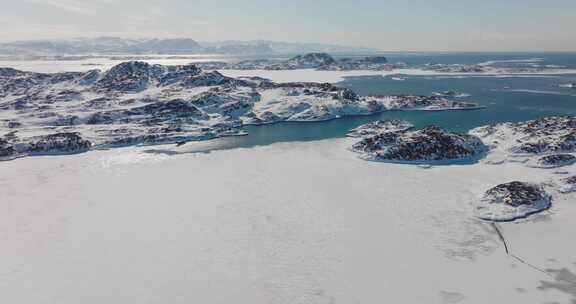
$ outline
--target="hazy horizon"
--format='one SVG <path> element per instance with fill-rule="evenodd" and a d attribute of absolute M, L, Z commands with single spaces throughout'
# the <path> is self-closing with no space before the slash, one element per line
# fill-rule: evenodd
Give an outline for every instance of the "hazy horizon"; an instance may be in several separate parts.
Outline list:
<path fill-rule="evenodd" d="M 322 0 L 311 3 L 299 0 L 288 3 L 273 3 L 261 0 L 242 1 L 222 0 L 209 1 L 155 0 L 144 3 L 134 0 L 93 0 L 89 2 L 74 0 L 23 0 L 18 2 L 2 0 L 3 9 L 0 13 L 0 25 L 7 29 L 0 33 L 0 42 L 29 40 L 68 39 L 84 37 L 163 38 L 190 38 L 197 41 L 250 40 L 266 40 L 305 43 L 319 43 L 373 48 L 385 51 L 493 51 L 498 52 L 521 51 L 576 51 L 576 19 L 572 16 L 576 8 L 576 2 L 564 0 L 539 1 L 533 0 L 488 0 L 481 3 L 447 0 L 436 1 L 414 0 L 409 2 L 396 0 L 390 1 L 365 0 L 333 2 Z"/>

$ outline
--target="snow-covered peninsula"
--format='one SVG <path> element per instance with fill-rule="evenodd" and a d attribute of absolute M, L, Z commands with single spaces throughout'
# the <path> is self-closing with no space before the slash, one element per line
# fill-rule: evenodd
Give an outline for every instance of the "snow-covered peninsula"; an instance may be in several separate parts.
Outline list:
<path fill-rule="evenodd" d="M 142 144 L 181 143 L 234 135 L 244 135 L 243 126 L 272 123 L 283 121 L 323 121 L 351 115 L 368 115 L 390 110 L 455 110 L 480 108 L 476 103 L 449 100 L 441 97 L 403 95 L 389 96 L 358 96 L 354 91 L 330 84 L 309 82 L 278 83 L 259 77 L 227 77 L 215 71 L 205 71 L 194 65 L 176 66 L 153 65 L 143 62 L 124 62 L 106 71 L 69 72 L 50 74 L 28 72 L 7 68 L 0 69 L 0 129 L 0 158 L 9 159 L 27 155 L 83 152 L 90 149 Z"/>

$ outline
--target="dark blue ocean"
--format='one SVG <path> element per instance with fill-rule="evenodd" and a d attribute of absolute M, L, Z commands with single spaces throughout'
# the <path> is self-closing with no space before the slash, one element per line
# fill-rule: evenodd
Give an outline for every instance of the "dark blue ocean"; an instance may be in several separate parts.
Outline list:
<path fill-rule="evenodd" d="M 397 81 L 389 77 L 377 76 L 351 77 L 337 84 L 352 89 L 361 95 L 376 94 L 412 94 L 429 95 L 435 91 L 451 90 L 470 94 L 470 96 L 462 99 L 476 102 L 486 107 L 480 110 L 465 111 L 422 112 L 418 111 L 392 111 L 370 116 L 347 117 L 325 122 L 296 123 L 292 122 L 261 126 L 251 126 L 244 128 L 250 135 L 220 139 L 210 143 L 211 148 L 249 147 L 287 141 L 305 141 L 344 137 L 347 131 L 360 125 L 375 120 L 387 118 L 397 118 L 406 120 L 419 127 L 431 124 L 438 125 L 448 130 L 464 132 L 479 126 L 499 122 L 528 120 L 549 115 L 576 115 L 576 89 L 559 87 L 560 84 L 576 83 L 576 73 L 566 75 L 537 75 L 510 77 L 496 76 L 405 76 L 406 81 Z M 576 69 L 576 53 L 502 53 L 414 54 L 393 53 L 384 55 L 388 57 L 390 62 L 404 62 L 413 67 L 423 66 L 428 63 L 457 64 L 476 64 L 489 61 L 500 61 L 492 65 L 498 67 L 533 67 L 556 66 L 568 69 Z"/>

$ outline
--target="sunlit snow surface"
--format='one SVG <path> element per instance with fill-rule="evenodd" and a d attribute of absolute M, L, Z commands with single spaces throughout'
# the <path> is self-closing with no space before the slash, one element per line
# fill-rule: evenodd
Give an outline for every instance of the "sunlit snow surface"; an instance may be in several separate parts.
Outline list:
<path fill-rule="evenodd" d="M 171 156 L 149 153 L 146 147 L 95 151 L 77 155 L 26 158 L 0 163 L 0 295 L 0 303 L 223 303 L 489 303 L 494 301 L 510 303 L 567 303 L 575 298 L 565 286 L 565 279 L 576 270 L 573 244 L 576 210 L 573 194 L 554 194 L 554 208 L 524 221 L 499 225 L 512 251 L 533 265 L 549 270 L 550 277 L 506 255 L 501 242 L 490 225 L 474 218 L 473 203 L 487 189 L 497 184 L 517 179 L 541 182 L 559 178 L 553 172 L 508 162 L 500 165 L 478 164 L 463 166 L 419 167 L 362 161 L 348 151 L 351 138 L 300 143 L 285 143 L 247 149 L 236 149 L 190 154 L 187 146 L 165 148 L 177 154 Z"/>
<path fill-rule="evenodd" d="M 204 153 L 191 153 L 198 145 L 219 147 L 213 142 L 192 143 L 181 146 L 135 147 L 96 151 L 76 155 L 23 158 L 0 164 L 0 303 L 68 304 L 215 303 L 291 304 L 358 303 L 568 303 L 576 301 L 576 260 L 573 236 L 576 226 L 576 194 L 572 185 L 562 183 L 562 179 L 576 175 L 574 165 L 555 169 L 532 168 L 501 153 L 491 153 L 486 160 L 475 164 L 423 167 L 363 161 L 349 151 L 353 138 L 310 142 L 273 144 L 262 147 L 221 150 Z M 498 224 L 511 252 L 526 262 L 506 254 L 501 241 L 490 223 L 477 219 L 474 207 L 487 189 L 516 179 L 542 184 L 554 199 L 551 209 L 516 222 Z M 276 81 L 341 81 L 343 76 L 384 74 L 380 72 L 269 71 L 270 75 L 253 72 Z M 29 62 L 29 67 L 49 72 L 62 71 L 61 62 L 49 63 Z M 112 64 L 104 61 L 101 66 L 85 65 L 85 69 L 106 68 Z M 78 71 L 77 63 L 72 62 L 65 69 Z M 239 75 L 247 75 L 247 71 L 233 71 Z M 13 63 L 26 70 L 22 63 Z"/>

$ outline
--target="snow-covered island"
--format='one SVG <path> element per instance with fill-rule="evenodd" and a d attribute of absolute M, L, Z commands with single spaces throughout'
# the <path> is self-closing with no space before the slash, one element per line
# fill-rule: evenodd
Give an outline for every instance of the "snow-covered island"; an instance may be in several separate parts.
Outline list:
<path fill-rule="evenodd" d="M 299 55 L 286 60 L 272 60 L 266 59 L 246 60 L 234 63 L 220 62 L 207 62 L 197 64 L 203 69 L 226 70 L 286 70 L 313 69 L 325 71 L 347 71 L 362 70 L 385 71 L 389 71 L 397 68 L 404 67 L 404 65 L 399 65 L 389 64 L 387 58 L 383 56 L 376 56 L 356 58 L 348 58 L 336 59 L 326 53 L 307 53 L 309 54 Z"/>
<path fill-rule="evenodd" d="M 164 66 L 134 61 L 119 64 L 107 71 L 93 70 L 85 72 L 70 72 L 50 74 L 26 72 L 8 68 L 0 68 L 0 147 L 3 160 L 38 153 L 69 153 L 80 152 L 90 148 L 102 148 L 128 145 L 169 143 L 211 139 L 217 137 L 246 134 L 242 129 L 243 125 L 272 123 L 282 121 L 323 121 L 350 115 L 367 115 L 389 110 L 451 110 L 480 108 L 477 104 L 452 101 L 437 97 L 413 96 L 359 96 L 352 90 L 325 83 L 276 83 L 260 77 L 227 77 L 215 71 L 205 71 L 194 65 L 176 66 Z M 43 149 L 29 149 L 36 141 L 46 141 L 59 143 L 43 145 Z"/>
<path fill-rule="evenodd" d="M 485 220 L 494 221 L 511 221 L 523 218 L 550 208 L 551 204 L 551 197 L 540 185 L 536 184 L 517 181 L 510 182 L 498 185 L 486 191 L 483 196 L 476 205 L 476 212 L 478 217 Z"/>
<path fill-rule="evenodd" d="M 463 101 L 447 99 L 443 97 L 435 96 L 405 95 L 387 95 L 381 96 L 376 95 L 372 96 L 366 96 L 361 98 L 370 104 L 380 104 L 388 110 L 410 110 L 433 111 L 456 110 L 477 110 L 485 107 L 473 102 Z"/>
<path fill-rule="evenodd" d="M 363 138 L 352 146 L 352 151 L 359 153 L 362 159 L 389 162 L 423 164 L 435 164 L 468 163 L 477 161 L 486 153 L 487 148 L 480 139 L 472 135 L 447 132 L 436 126 L 429 126 L 422 129 L 413 131 L 383 132 Z"/>

